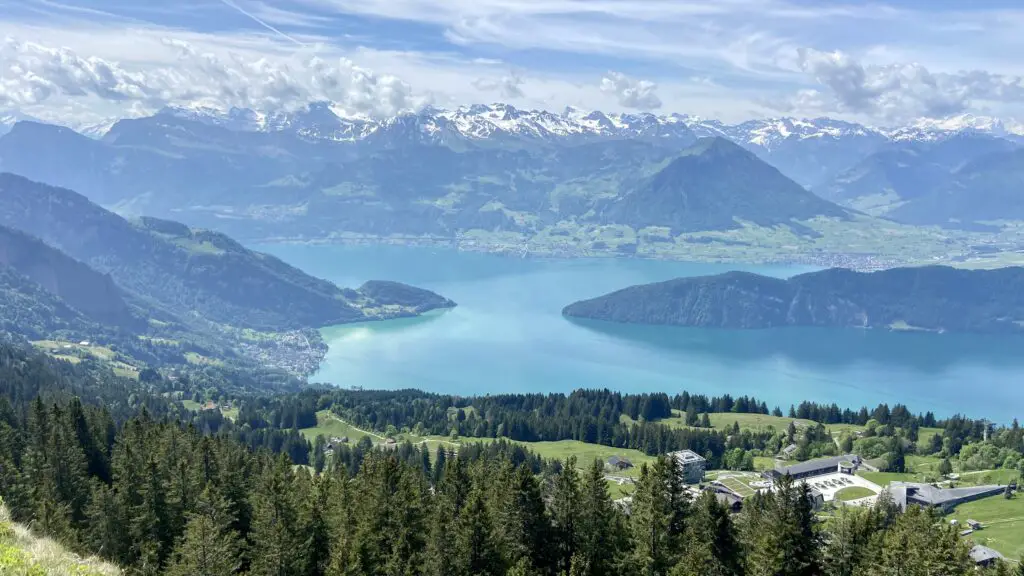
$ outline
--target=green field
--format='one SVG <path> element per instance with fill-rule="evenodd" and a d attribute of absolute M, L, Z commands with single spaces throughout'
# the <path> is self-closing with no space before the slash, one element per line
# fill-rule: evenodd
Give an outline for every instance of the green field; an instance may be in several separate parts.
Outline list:
<path fill-rule="evenodd" d="M 198 411 L 202 406 L 201 404 L 192 400 L 182 400 L 182 404 L 185 409 L 192 411 Z"/>
<path fill-rule="evenodd" d="M 1024 555 L 1024 497 L 1019 495 L 1011 500 L 1007 500 L 1001 496 L 995 496 L 958 506 L 949 517 L 955 518 L 962 524 L 971 519 L 982 523 L 983 528 L 968 537 L 976 543 L 991 547 L 1011 559 L 1017 559 Z"/>
<path fill-rule="evenodd" d="M 719 413 L 708 413 L 708 418 L 713 428 L 720 429 L 731 428 L 734 423 L 738 423 L 741 429 L 755 431 L 764 430 L 770 427 L 779 430 L 786 430 L 790 422 L 796 422 L 798 426 L 813 425 L 813 421 L 759 414 L 723 412 Z M 673 410 L 673 417 L 658 420 L 655 422 L 676 428 L 687 428 L 685 420 L 685 413 L 679 410 Z M 634 421 L 626 415 L 622 415 L 619 420 L 628 425 Z"/>
<path fill-rule="evenodd" d="M 756 490 L 748 485 L 743 478 L 733 477 L 728 477 L 726 478 L 721 478 L 717 481 L 722 484 L 742 497 L 745 498 L 755 495 Z"/>
<path fill-rule="evenodd" d="M 368 434 L 342 421 L 326 409 L 317 413 L 317 418 L 318 424 L 316 427 L 301 429 L 300 432 L 311 442 L 315 440 L 317 436 L 322 435 L 328 440 L 332 437 L 348 437 L 350 443 L 355 444 L 364 436 Z M 376 442 L 382 439 L 382 437 L 370 435 L 372 440 Z"/>
<path fill-rule="evenodd" d="M 761 431 L 771 428 L 781 431 L 786 430 L 791 422 L 796 423 L 797 427 L 815 425 L 813 421 L 759 414 L 746 414 L 726 412 L 727 413 L 709 413 L 709 419 L 713 427 L 719 429 L 731 428 L 737 422 L 741 430 Z"/>
<path fill-rule="evenodd" d="M 874 491 L 868 488 L 860 486 L 853 486 L 849 487 L 843 488 L 836 492 L 835 499 L 842 501 L 851 501 L 875 495 Z"/>
<path fill-rule="evenodd" d="M 587 469 L 596 458 L 605 461 L 612 456 L 618 456 L 627 458 L 633 463 L 635 467 L 620 471 L 608 472 L 612 475 L 634 477 L 639 475 L 639 469 L 642 463 L 652 463 L 657 459 L 635 450 L 585 443 L 573 440 L 564 440 L 548 442 L 517 442 L 544 458 L 564 461 L 570 456 L 576 456 L 580 469 Z"/>
<path fill-rule="evenodd" d="M 1010 469 L 993 470 L 972 472 L 965 472 L 961 473 L 959 479 L 956 481 L 958 485 L 980 485 L 999 484 L 1004 485 L 1014 481 L 1020 482 L 1021 476 L 1018 471 Z"/>

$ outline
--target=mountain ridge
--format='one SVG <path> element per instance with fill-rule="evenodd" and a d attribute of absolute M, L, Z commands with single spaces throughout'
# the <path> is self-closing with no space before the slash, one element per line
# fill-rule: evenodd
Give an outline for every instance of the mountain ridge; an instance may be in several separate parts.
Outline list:
<path fill-rule="evenodd" d="M 915 268 L 894 268 L 873 272 L 859 272 L 837 268 L 802 274 L 786 279 L 771 277 L 745 272 L 731 272 L 714 276 L 683 278 L 629 287 L 598 297 L 569 304 L 562 310 L 565 317 L 628 323 L 673 325 L 705 328 L 758 329 L 794 326 L 819 327 L 847 327 L 948 332 L 1024 333 L 1024 268 L 1012 267 L 990 270 L 965 270 L 942 266 L 926 266 Z"/>

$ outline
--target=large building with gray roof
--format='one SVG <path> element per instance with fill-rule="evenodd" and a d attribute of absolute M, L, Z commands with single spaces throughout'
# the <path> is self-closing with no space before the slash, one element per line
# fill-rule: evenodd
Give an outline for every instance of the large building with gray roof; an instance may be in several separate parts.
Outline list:
<path fill-rule="evenodd" d="M 779 464 L 767 474 L 776 479 L 788 475 L 794 479 L 800 479 L 807 478 L 840 472 L 853 473 L 860 466 L 861 460 L 859 456 L 853 455 L 843 455 L 834 457 L 810 460 L 787 466 Z"/>
<path fill-rule="evenodd" d="M 904 511 L 908 505 L 916 505 L 928 508 L 937 508 L 946 512 L 950 511 L 957 505 L 987 497 L 1002 494 L 1006 486 L 994 485 L 976 486 L 953 488 L 942 488 L 929 484 L 894 481 L 890 483 L 888 490 L 894 502 Z"/>

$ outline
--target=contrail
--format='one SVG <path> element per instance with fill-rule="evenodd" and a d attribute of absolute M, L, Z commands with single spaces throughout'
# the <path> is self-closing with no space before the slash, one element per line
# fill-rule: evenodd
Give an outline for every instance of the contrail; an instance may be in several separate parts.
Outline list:
<path fill-rule="evenodd" d="M 289 35 L 244 9 L 232 0 L 220 0 L 222 3 L 244 15 L 265 28 L 294 43 L 301 47 L 305 47 L 306 44 Z"/>

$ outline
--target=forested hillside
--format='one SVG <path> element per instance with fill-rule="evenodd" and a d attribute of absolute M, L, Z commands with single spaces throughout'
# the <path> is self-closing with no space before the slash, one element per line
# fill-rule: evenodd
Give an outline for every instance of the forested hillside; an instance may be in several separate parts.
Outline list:
<path fill-rule="evenodd" d="M 673 461 L 662 457 L 641 468 L 632 500 L 623 508 L 610 497 L 602 463 L 544 461 L 512 443 L 467 444 L 456 452 L 406 444 L 387 450 L 362 442 L 326 464 L 321 473 L 298 467 L 282 443 L 256 444 L 244 440 L 257 430 L 186 411 L 167 393 L 175 389 L 199 389 L 155 375 L 136 388 L 8 347 L 0 348 L 0 491 L 14 518 L 82 553 L 97 553 L 133 574 L 212 575 L 551 575 L 810 575 L 975 574 L 966 543 L 949 524 L 916 507 L 902 514 L 885 498 L 872 509 L 845 508 L 824 525 L 816 521 L 805 486 L 783 480 L 776 490 L 747 499 L 740 514 L 729 514 L 711 492 L 692 498 L 681 483 Z M 635 396 L 621 406 L 631 413 L 656 415 L 672 403 Z M 722 404 L 728 400 L 693 397 L 696 403 Z M 1001 563 L 992 573 L 1010 574 L 1011 565 Z M 274 406 L 276 397 L 264 396 L 256 405 Z M 761 409 L 760 403 L 742 399 L 747 408 Z M 271 425 L 266 432 L 284 433 Z"/>
<path fill-rule="evenodd" d="M 407 315 L 453 304 L 427 291 L 418 291 L 419 299 L 400 306 L 387 301 L 377 301 L 355 290 L 338 288 L 335 284 L 309 276 L 269 255 L 252 252 L 224 235 L 190 228 L 176 222 L 144 218 L 132 223 L 94 204 L 72 191 L 40 184 L 9 174 L 0 174 L 0 223 L 36 236 L 111 277 L 124 288 L 148 300 L 150 304 L 184 317 L 196 314 L 214 322 L 262 330 L 279 330 L 322 326 L 380 317 Z M 375 314 L 364 313 L 364 308 L 375 308 Z"/>
<path fill-rule="evenodd" d="M 966 270 L 940 266 L 889 269 L 866 273 L 837 268 L 802 274 L 784 280 L 745 272 L 730 272 L 714 276 L 684 278 L 625 288 L 603 296 L 570 304 L 562 310 L 565 316 L 620 322 L 705 327 L 753 329 L 792 326 L 847 327 L 963 332 L 1016 333 L 1024 330 L 1024 268 L 1010 267 L 991 270 Z"/>

